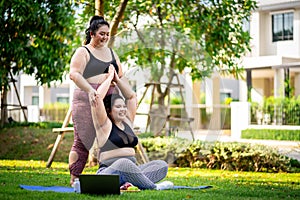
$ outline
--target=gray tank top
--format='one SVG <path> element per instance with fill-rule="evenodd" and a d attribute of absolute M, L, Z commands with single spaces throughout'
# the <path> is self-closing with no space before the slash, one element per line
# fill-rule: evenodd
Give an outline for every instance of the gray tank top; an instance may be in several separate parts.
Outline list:
<path fill-rule="evenodd" d="M 100 74 L 106 73 L 108 72 L 108 68 L 110 64 L 113 64 L 114 68 L 115 67 L 117 74 L 119 70 L 112 49 L 110 48 L 111 53 L 112 57 L 112 61 L 106 62 L 103 61 L 96 58 L 85 45 L 82 47 L 86 48 L 90 56 L 90 58 L 87 64 L 83 73 L 83 77 L 86 79 Z"/>

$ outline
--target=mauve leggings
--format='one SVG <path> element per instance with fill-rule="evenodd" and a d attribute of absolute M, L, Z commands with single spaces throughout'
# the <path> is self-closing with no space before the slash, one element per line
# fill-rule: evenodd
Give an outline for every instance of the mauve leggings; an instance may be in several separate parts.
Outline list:
<path fill-rule="evenodd" d="M 86 164 L 89 155 L 89 151 L 93 145 L 96 136 L 96 132 L 94 126 L 91 113 L 91 108 L 87 93 L 82 90 L 78 88 L 74 90 L 72 106 L 72 117 L 74 129 L 74 141 L 71 150 L 77 153 L 78 157 L 77 161 L 69 165 L 70 174 L 75 176 L 79 176 L 82 172 Z M 114 87 L 111 87 L 107 94 L 114 93 L 117 91 Z M 91 84 L 92 87 L 96 89 L 99 87 L 99 84 Z"/>

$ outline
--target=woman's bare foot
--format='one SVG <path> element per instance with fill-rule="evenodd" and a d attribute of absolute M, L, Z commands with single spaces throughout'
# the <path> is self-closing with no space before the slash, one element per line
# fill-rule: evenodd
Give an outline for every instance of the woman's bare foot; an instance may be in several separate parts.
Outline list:
<path fill-rule="evenodd" d="M 71 175 L 70 184 L 72 187 L 75 179 L 75 178 L 79 178 L 77 176 Z"/>

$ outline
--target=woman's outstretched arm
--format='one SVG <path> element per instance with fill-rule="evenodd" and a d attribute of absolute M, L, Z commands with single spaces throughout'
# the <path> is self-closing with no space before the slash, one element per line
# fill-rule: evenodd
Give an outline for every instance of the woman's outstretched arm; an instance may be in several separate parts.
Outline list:
<path fill-rule="evenodd" d="M 110 120 L 107 115 L 103 100 L 106 95 L 109 88 L 111 84 L 115 72 L 114 67 L 110 65 L 107 77 L 103 83 L 98 87 L 97 92 L 96 102 L 95 106 L 91 106 L 91 109 L 92 117 L 96 133 L 99 148 L 100 146 L 101 148 L 106 141 L 107 141 L 112 125 L 111 121 Z"/>
<path fill-rule="evenodd" d="M 136 94 L 132 89 L 126 77 L 124 76 L 121 78 L 118 77 L 116 73 L 115 72 L 114 80 L 126 100 L 126 104 L 128 109 L 127 116 L 132 123 L 133 123 L 136 114 L 137 104 L 137 99 Z"/>

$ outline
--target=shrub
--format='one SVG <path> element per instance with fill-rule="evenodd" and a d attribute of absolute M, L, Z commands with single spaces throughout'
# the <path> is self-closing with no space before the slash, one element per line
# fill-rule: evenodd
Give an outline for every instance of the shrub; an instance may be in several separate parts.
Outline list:
<path fill-rule="evenodd" d="M 206 168 L 211 169 L 217 169 L 241 171 L 272 172 L 289 172 L 293 169 L 290 167 L 299 165 L 299 162 L 279 154 L 277 150 L 272 148 L 261 145 L 254 145 L 242 143 L 232 143 L 210 142 L 206 142 L 198 140 L 193 142 L 187 140 L 176 138 L 152 138 L 146 139 L 142 139 L 142 144 L 145 148 L 150 160 L 157 159 L 162 159 L 166 161 L 170 164 L 175 164 L 179 167 Z"/>
<path fill-rule="evenodd" d="M 170 164 L 173 164 L 175 160 L 184 149 L 188 146 L 190 142 L 187 140 L 178 138 L 170 137 L 162 138 L 164 137 L 157 137 L 155 138 L 149 138 L 141 139 L 142 143 L 149 158 L 151 160 L 161 159 L 164 160 Z"/>
<path fill-rule="evenodd" d="M 62 121 L 66 118 L 65 117 L 70 105 L 66 103 L 62 103 L 56 102 L 57 103 L 47 104 L 45 105 L 43 109 L 41 109 L 40 114 L 42 116 L 46 119 L 43 120 L 47 121 L 49 121 L 64 122 Z"/>
<path fill-rule="evenodd" d="M 251 102 L 251 122 L 255 123 L 259 121 L 263 123 L 258 118 L 257 113 L 261 113 L 261 117 L 267 114 L 270 116 L 270 121 L 264 123 L 270 124 L 273 123 L 281 125 L 281 124 L 286 125 L 300 125 L 300 97 L 297 98 L 293 97 L 289 98 L 285 97 L 285 98 L 280 97 L 275 99 L 272 95 L 271 97 L 266 98 L 265 97 L 263 102 L 261 105 L 255 102 Z"/>

